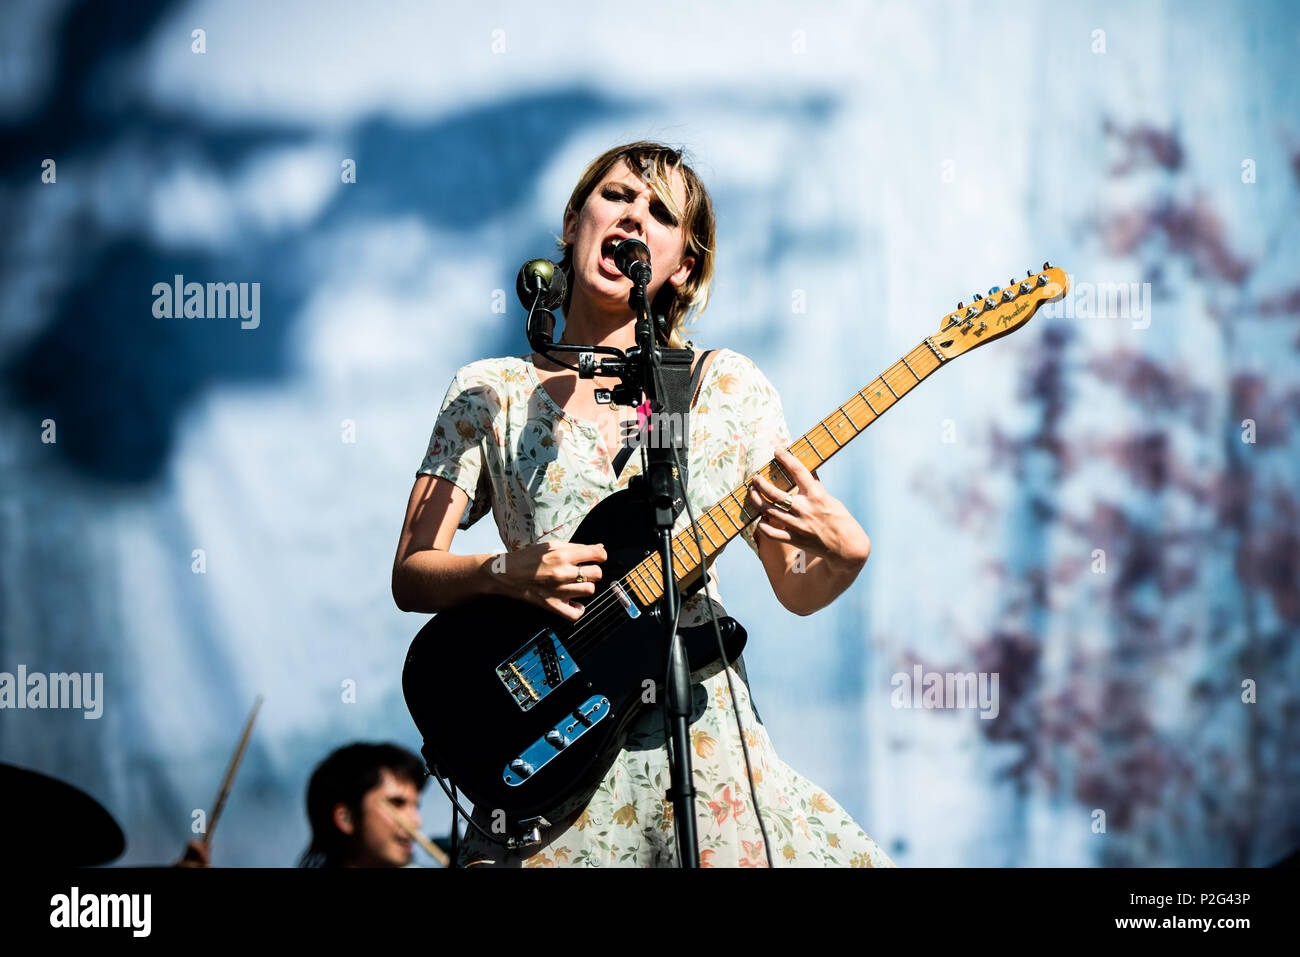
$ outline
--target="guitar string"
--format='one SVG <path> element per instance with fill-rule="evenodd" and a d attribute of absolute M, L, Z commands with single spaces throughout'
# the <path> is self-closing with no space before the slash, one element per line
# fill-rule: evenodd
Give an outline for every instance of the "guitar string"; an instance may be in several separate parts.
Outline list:
<path fill-rule="evenodd" d="M 622 604 L 614 593 L 613 584 L 617 584 L 621 587 L 627 586 L 642 562 L 638 562 L 632 569 L 610 586 L 586 609 L 562 644 L 572 657 L 584 652 L 617 631 L 624 621 L 617 614 L 623 611 Z M 838 407 L 836 411 L 843 411 L 857 429 L 853 416 L 846 413 L 864 410 L 872 412 L 872 418 L 854 434 L 854 438 L 867 428 L 882 414 L 899 401 L 913 387 L 921 381 L 922 377 L 915 374 L 905 365 L 906 373 L 896 373 L 893 379 L 888 377 L 899 363 L 895 363 L 877 378 L 883 382 L 894 392 L 893 385 L 903 387 L 904 391 L 898 392 L 896 397 L 891 394 L 891 403 L 878 413 L 874 412 L 868 400 L 862 394 L 867 388 L 860 390 L 844 404 Z M 694 536 L 686 535 L 683 546 L 689 558 L 682 560 L 673 548 L 672 555 L 685 563 L 689 561 L 694 566 L 691 571 L 699 568 L 701 563 L 696 557 L 697 553 L 690 547 L 694 545 Z M 703 517 L 712 513 L 714 507 L 730 499 L 734 500 L 736 492 L 742 487 L 748 491 L 753 476 L 710 508 L 693 525 L 704 534 Z M 906 354 L 905 359 L 914 359 L 919 356 L 934 355 L 925 341 Z M 662 590 L 662 567 L 652 570 L 652 577 L 648 587 L 649 591 Z M 821 453 L 806 433 L 789 447 L 797 456 L 802 457 L 794 449 L 799 442 L 805 443 L 820 457 Z M 779 468 L 779 463 L 774 459 L 758 470 L 755 474 L 769 473 L 763 477 L 773 482 L 773 468 Z M 544 664 L 539 662 L 520 675 L 527 681 L 544 671 Z M 761 515 L 756 515 L 730 537 L 733 538 L 756 520 L 761 519 Z M 691 531 L 691 526 L 687 525 L 682 531 L 674 535 L 673 540 Z M 612 629 L 607 627 L 611 611 L 615 616 Z M 729 513 L 724 508 L 724 513 L 732 524 L 736 524 Z M 905 375 L 911 378 L 910 383 L 897 380 Z M 925 373 L 926 377 L 938 369 L 937 365 Z M 741 507 L 741 515 L 749 506 L 747 501 Z M 719 530 L 723 530 L 721 524 L 712 519 Z M 701 534 L 701 542 L 708 540 L 706 535 Z M 814 429 L 825 424 L 824 418 Z M 873 379 L 868 382 L 868 386 L 877 380 Z M 832 455 L 840 446 L 831 450 Z M 636 601 L 630 595 L 629 600 Z"/>
<path fill-rule="evenodd" d="M 602 641 L 611 634 L 617 631 L 623 620 L 617 617 L 618 612 L 622 611 L 622 605 L 614 594 L 612 584 L 592 605 L 588 606 L 582 617 L 576 622 L 566 641 L 562 642 L 565 648 L 574 656 L 588 650 L 596 643 Z M 899 364 L 895 364 L 878 377 L 890 387 L 896 384 L 908 390 L 920 382 L 920 377 L 916 375 L 910 383 L 897 381 L 897 375 L 894 380 L 885 377 Z M 855 406 L 860 402 L 870 411 L 871 405 L 861 394 L 865 388 L 838 408 L 845 410 L 860 411 Z M 521 675 L 524 679 L 530 679 L 537 676 L 540 671 L 544 671 L 544 664 L 538 662 Z M 692 537 L 687 536 L 683 545 L 691 561 L 697 569 L 700 563 L 695 559 L 695 552 L 688 547 L 694 544 Z M 907 354 L 906 358 L 913 358 L 930 353 L 927 345 L 923 342 Z M 650 590 L 661 590 L 662 586 L 661 581 L 660 569 L 655 569 L 649 586 Z M 638 563 L 616 582 L 621 586 L 629 582 L 636 570 L 642 563 Z M 821 454 L 816 445 L 804 434 L 796 443 L 792 443 L 791 450 L 800 442 L 807 443 L 810 448 L 820 456 Z M 769 481 L 773 480 L 772 469 L 777 463 L 773 460 L 755 474 L 762 474 L 765 469 L 769 472 L 767 477 Z M 613 628 L 606 628 L 610 612 L 614 613 L 616 617 Z M 875 421 L 874 417 L 856 433 L 854 437 Z M 738 488 L 720 501 L 725 501 L 729 498 L 733 499 Z M 895 403 L 907 392 L 905 391 L 898 394 L 897 398 L 891 397 Z M 678 536 L 690 531 L 689 525 L 682 532 L 674 536 L 674 542 Z M 745 523 L 745 527 L 762 516 L 756 516 Z M 695 524 L 702 533 L 704 528 L 698 519 Z M 927 376 L 938 368 L 937 365 L 926 373 Z M 742 484 L 747 490 L 750 484 L 750 480 Z M 886 406 L 876 417 L 892 406 L 892 401 L 890 406 Z M 735 523 L 724 509 L 729 521 Z M 744 508 L 748 507 L 747 502 L 742 508 L 742 515 Z M 720 531 L 722 526 L 715 521 Z M 679 557 L 673 549 L 674 557 Z M 706 513 L 713 512 L 711 507 Z M 851 422 L 854 420 L 849 416 Z"/>
<path fill-rule="evenodd" d="M 582 617 L 574 624 L 574 628 L 563 643 L 565 648 L 574 656 L 584 652 L 613 633 L 617 631 L 623 620 L 617 617 L 618 612 L 622 610 L 622 605 L 614 594 L 611 585 L 592 605 L 588 606 Z M 892 401 L 896 402 L 914 386 L 919 384 L 920 378 L 909 371 L 909 375 L 914 375 L 913 381 L 909 383 L 897 381 L 901 373 L 897 374 L 893 380 L 886 378 L 899 363 L 895 364 L 884 372 L 879 378 L 890 387 L 896 384 L 906 389 Z M 866 389 L 862 389 L 839 408 L 842 410 L 859 411 L 857 407 L 859 402 L 869 410 L 871 409 L 870 403 L 860 394 Z M 689 536 L 685 538 L 683 546 L 695 568 L 699 568 L 699 563 L 694 557 L 696 553 L 688 547 L 694 544 L 693 538 Z M 521 675 L 527 680 L 536 677 L 540 671 L 544 671 L 544 663 L 538 662 Z M 924 342 L 907 354 L 906 358 L 914 358 L 928 354 L 932 355 Z M 661 581 L 660 569 L 655 569 L 649 588 L 655 590 L 662 588 Z M 616 582 L 621 586 L 629 582 L 636 570 L 642 563 L 638 563 Z M 790 450 L 794 451 L 794 446 L 801 442 L 807 443 L 811 449 L 821 455 L 815 444 L 804 434 L 796 443 L 792 443 Z M 769 481 L 773 481 L 772 469 L 774 465 L 780 465 L 773 460 L 755 474 L 762 474 L 765 468 L 769 473 L 767 477 Z M 876 418 L 893 405 L 891 401 L 891 405 L 886 407 L 856 432 L 854 437 L 874 422 Z M 609 624 L 609 612 L 615 613 L 614 628 L 608 628 L 604 626 Z M 762 516 L 754 516 L 742 527 L 746 527 Z M 729 498 L 734 498 L 736 490 L 729 494 L 720 501 L 725 501 Z M 697 520 L 695 524 L 702 533 L 703 529 L 701 520 Z M 938 365 L 926 372 L 927 376 L 937 369 Z M 690 531 L 690 526 L 687 526 L 679 535 Z M 735 523 L 724 509 L 724 513 L 733 524 Z M 747 489 L 750 483 L 748 481 L 742 485 Z M 721 525 L 715 521 L 715 525 L 721 530 Z M 747 502 L 742 508 L 742 512 L 748 506 Z M 678 557 L 674 548 L 674 557 Z M 712 507 L 706 513 L 712 512 Z M 849 416 L 851 423 L 854 419 Z M 678 535 L 674 535 L 675 542 Z"/>

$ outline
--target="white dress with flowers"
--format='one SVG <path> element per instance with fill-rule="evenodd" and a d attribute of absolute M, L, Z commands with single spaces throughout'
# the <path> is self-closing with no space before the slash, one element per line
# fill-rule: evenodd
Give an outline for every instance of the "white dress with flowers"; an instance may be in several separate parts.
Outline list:
<path fill-rule="evenodd" d="M 632 455 L 616 477 L 612 460 L 618 449 L 609 449 L 595 423 L 569 416 L 545 391 L 529 356 L 478 360 L 459 369 L 449 387 L 418 474 L 438 475 L 462 488 L 470 498 L 459 527 L 465 530 L 491 509 L 503 542 L 509 551 L 547 540 L 567 541 L 596 502 L 623 487 L 643 469 L 639 454 Z M 511 854 L 468 828 L 461 863 L 506 866 L 676 866 L 672 805 L 664 795 L 670 786 L 661 710 L 648 708 L 630 726 L 630 737 L 584 810 L 542 832 L 542 845 Z M 713 354 L 690 417 L 689 493 L 696 515 L 717 502 L 772 457 L 775 446 L 790 441 L 778 394 L 749 358 L 724 348 Z M 800 866 L 894 866 L 892 861 L 834 800 L 779 759 L 752 703 L 741 658 L 731 668 L 761 812 L 776 864 Z M 705 866 L 766 867 L 766 853 L 750 797 L 740 738 L 723 671 L 718 669 L 694 685 L 691 734 L 701 864 Z M 682 627 L 707 620 L 703 590 L 683 604 Z M 707 591 L 722 613 L 714 571 Z M 474 818 L 491 832 L 485 808 L 477 810 Z M 743 531 L 744 540 L 757 552 L 752 525 Z M 688 523 L 684 510 L 677 528 Z"/>

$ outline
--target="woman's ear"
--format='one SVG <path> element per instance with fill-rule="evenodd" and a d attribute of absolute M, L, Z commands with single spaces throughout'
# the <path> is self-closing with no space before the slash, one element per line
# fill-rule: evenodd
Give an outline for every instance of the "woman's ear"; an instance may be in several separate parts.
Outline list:
<path fill-rule="evenodd" d="M 571 209 L 565 212 L 562 240 L 572 245 L 575 240 L 577 213 Z"/>
<path fill-rule="evenodd" d="M 346 805 L 342 803 L 337 803 L 333 809 L 332 818 L 334 825 L 344 834 L 350 836 L 355 832 L 355 825 L 352 814 Z"/>
<path fill-rule="evenodd" d="M 675 286 L 680 286 L 688 279 L 692 272 L 696 261 L 694 256 L 687 256 L 682 261 L 681 265 L 668 277 L 668 282 Z"/>

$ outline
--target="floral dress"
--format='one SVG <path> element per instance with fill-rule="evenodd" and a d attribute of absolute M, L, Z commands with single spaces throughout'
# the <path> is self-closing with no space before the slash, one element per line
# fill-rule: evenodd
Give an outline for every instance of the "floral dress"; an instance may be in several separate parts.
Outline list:
<path fill-rule="evenodd" d="M 467 529 L 491 509 L 504 544 L 510 551 L 545 540 L 567 541 L 597 501 L 625 486 L 644 466 L 635 452 L 617 476 L 612 463 L 618 449 L 608 447 L 595 423 L 566 414 L 543 388 L 530 356 L 484 359 L 459 368 L 447 392 L 419 473 L 451 480 L 470 497 L 458 527 Z M 629 739 L 585 808 L 541 831 L 542 844 L 511 852 L 467 828 L 462 866 L 676 866 L 673 804 L 665 797 L 670 781 L 661 708 L 648 708 L 631 723 Z M 758 470 L 789 437 L 778 393 L 749 358 L 724 348 L 712 356 L 690 417 L 689 496 L 697 516 Z M 893 866 L 893 862 L 829 795 L 778 758 L 750 695 L 742 657 L 730 667 L 759 804 L 775 864 L 797 866 Z M 736 718 L 721 666 L 695 675 L 690 731 L 701 865 L 767 867 L 763 837 L 755 817 Z M 715 570 L 707 586 L 684 603 L 679 622 L 683 628 L 708 620 L 706 599 L 723 615 Z M 475 820 L 492 834 L 487 809 L 476 809 Z M 741 535 L 757 554 L 752 523 Z M 684 509 L 676 529 L 689 523 Z"/>

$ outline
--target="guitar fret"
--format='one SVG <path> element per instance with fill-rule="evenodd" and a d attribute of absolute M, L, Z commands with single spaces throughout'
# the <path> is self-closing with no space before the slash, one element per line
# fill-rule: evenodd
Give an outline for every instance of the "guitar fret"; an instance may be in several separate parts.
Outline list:
<path fill-rule="evenodd" d="M 895 392 L 893 388 L 885 377 L 881 375 L 880 379 L 886 386 L 894 397 L 896 399 L 900 398 L 897 392 Z"/>
<path fill-rule="evenodd" d="M 838 441 L 833 433 L 825 423 L 825 421 L 818 424 L 831 437 L 837 448 L 842 448 L 843 444 Z"/>
<path fill-rule="evenodd" d="M 855 436 L 861 429 L 851 417 L 847 413 L 844 407 L 842 407 L 836 411 L 849 423 L 849 426 Z"/>
<path fill-rule="evenodd" d="M 706 528 L 703 524 L 703 515 L 700 521 L 696 522 L 695 524 L 716 551 L 717 547 L 717 543 L 713 541 L 712 536 L 710 536 Z"/>
<path fill-rule="evenodd" d="M 687 562 L 678 555 L 676 549 L 677 540 L 673 538 L 670 550 L 671 554 L 673 575 L 677 578 L 681 577 L 686 573 L 687 567 Z M 678 570 L 678 562 L 680 561 L 682 568 L 680 572 Z"/>
<path fill-rule="evenodd" d="M 817 461 L 811 464 L 803 461 L 804 457 L 802 453 L 796 453 L 797 456 L 809 471 L 813 471 L 825 462 L 829 455 L 822 455 L 820 450 L 807 434 L 801 438 L 816 456 Z"/>
<path fill-rule="evenodd" d="M 856 401 L 851 401 L 845 404 L 846 413 L 859 434 L 868 427 L 875 417 L 873 415 L 867 418 L 865 424 L 859 424 L 855 416 L 847 411 L 852 408 L 855 412 L 858 405 L 866 405 L 861 396 L 855 396 Z"/>
<path fill-rule="evenodd" d="M 641 574 L 644 582 L 644 586 L 648 594 L 653 596 L 657 594 L 656 580 L 657 576 L 652 572 L 648 562 L 643 562 Z"/>
<path fill-rule="evenodd" d="M 908 362 L 906 357 L 903 357 L 902 361 L 907 368 L 912 374 L 916 379 L 918 383 L 921 381 L 921 377 L 917 375 Z"/>
<path fill-rule="evenodd" d="M 789 484 L 790 488 L 794 488 L 796 484 L 790 477 L 781 464 L 774 460 L 771 463 L 781 474 Z"/>
<path fill-rule="evenodd" d="M 720 510 L 722 514 L 727 517 L 735 532 L 729 533 L 721 526 L 716 517 L 713 519 L 720 532 L 728 539 L 741 529 L 731 518 L 724 504 L 720 502 L 715 508 L 710 510 L 710 516 L 715 509 Z"/>
<path fill-rule="evenodd" d="M 740 514 L 745 520 L 746 525 L 756 517 L 749 514 L 747 510 L 747 507 L 743 500 L 735 499 L 736 493 L 734 490 L 730 497 L 736 500 L 739 507 Z M 745 486 L 747 492 L 749 486 Z"/>
<path fill-rule="evenodd" d="M 879 417 L 880 413 L 874 406 L 871 402 L 869 397 L 866 396 L 861 393 L 859 393 L 863 398 L 866 402 L 868 406 L 875 415 Z"/>
<path fill-rule="evenodd" d="M 647 586 L 643 564 L 638 564 L 629 574 L 629 578 L 635 578 L 634 589 L 637 593 L 639 599 L 645 602 L 652 600 L 652 590 Z"/>

